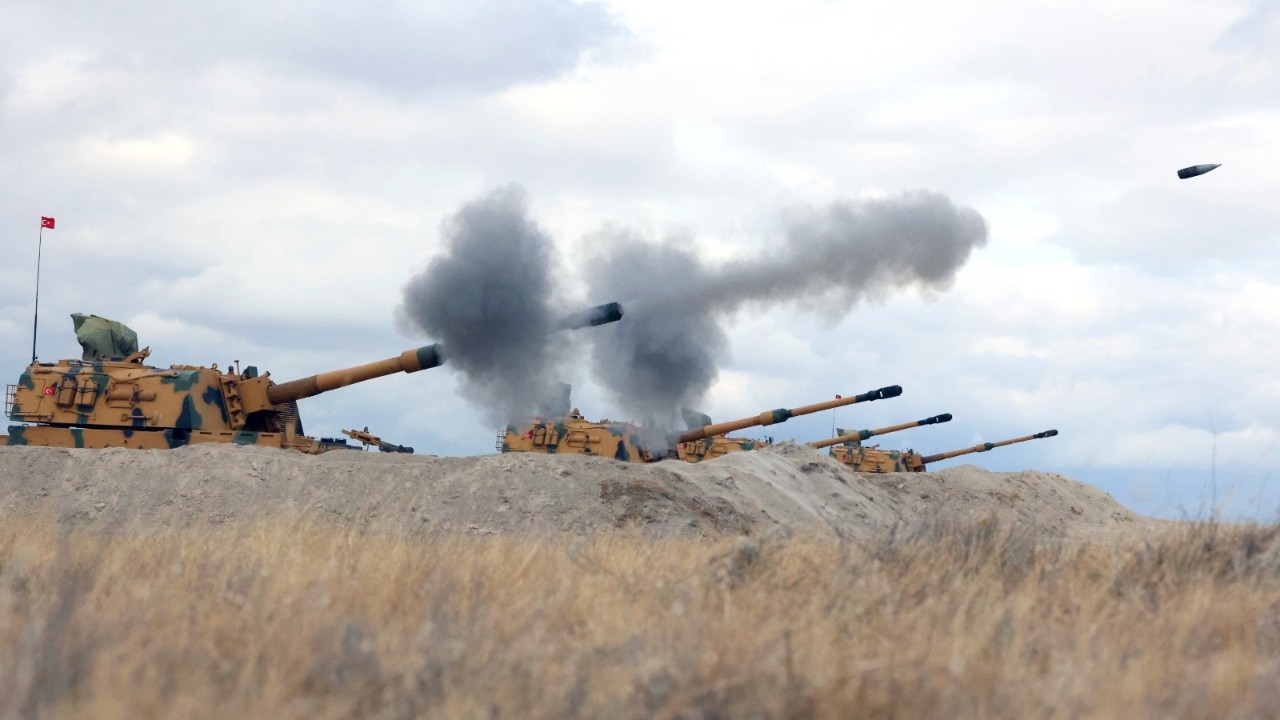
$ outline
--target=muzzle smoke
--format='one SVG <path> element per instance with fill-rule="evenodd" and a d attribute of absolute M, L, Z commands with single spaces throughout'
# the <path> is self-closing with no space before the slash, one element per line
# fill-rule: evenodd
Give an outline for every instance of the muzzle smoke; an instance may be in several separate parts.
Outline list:
<path fill-rule="evenodd" d="M 624 417 L 661 429 L 679 428 L 680 408 L 698 404 L 728 357 L 728 339 L 722 324 L 746 303 L 823 302 L 848 311 L 866 298 L 907 287 L 946 288 L 974 249 L 986 243 L 987 229 L 983 217 L 937 193 L 916 190 L 890 199 L 838 202 L 826 206 L 792 209 L 785 218 L 785 238 L 768 251 L 714 266 L 704 263 L 690 241 L 651 242 L 624 230 L 603 229 L 590 238 L 595 253 L 589 274 L 592 303 L 618 299 L 627 311 L 622 321 L 582 332 L 592 341 L 592 373 L 612 394 Z M 444 345 L 449 366 L 464 373 L 465 396 L 493 411 L 495 420 L 505 423 L 525 420 L 560 392 L 557 382 L 568 375 L 579 354 L 562 350 L 567 336 L 555 332 L 557 314 L 570 306 L 555 303 L 550 238 L 528 217 L 524 192 L 511 186 L 469 203 L 442 225 L 446 250 L 406 286 L 401 313 L 410 323 Z"/>
<path fill-rule="evenodd" d="M 560 393 L 552 357 L 552 331 L 556 325 L 550 237 L 528 217 L 525 192 L 511 185 L 470 202 L 441 224 L 444 251 L 406 285 L 399 313 L 409 325 L 442 344 L 447 366 L 463 374 L 463 396 L 489 410 L 491 421 L 502 424 L 527 417 Z"/>
<path fill-rule="evenodd" d="M 986 243 L 986 223 L 976 211 L 956 206 L 942 194 L 916 190 L 891 199 L 833 203 L 823 208 L 797 208 L 787 215 L 785 241 L 768 251 L 713 267 L 705 265 L 685 242 L 649 243 L 626 232 L 602 231 L 592 244 L 601 249 L 592 273 L 592 292 L 615 295 L 627 308 L 626 321 L 593 333 L 593 373 L 613 392 L 617 404 L 632 417 L 666 427 L 677 427 L 680 407 L 698 404 L 726 358 L 727 342 L 722 323 L 745 303 L 769 304 L 800 300 L 823 301 L 848 309 L 870 296 L 905 287 L 941 288 L 949 284 L 974 248 Z"/>

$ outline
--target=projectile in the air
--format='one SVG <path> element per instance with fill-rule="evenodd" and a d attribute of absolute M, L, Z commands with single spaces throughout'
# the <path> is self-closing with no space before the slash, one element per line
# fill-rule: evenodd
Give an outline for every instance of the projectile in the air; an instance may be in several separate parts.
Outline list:
<path fill-rule="evenodd" d="M 1201 175 L 1209 172 L 1221 166 L 1220 164 L 1201 164 L 1179 169 L 1176 173 L 1180 179 L 1185 179 Z"/>

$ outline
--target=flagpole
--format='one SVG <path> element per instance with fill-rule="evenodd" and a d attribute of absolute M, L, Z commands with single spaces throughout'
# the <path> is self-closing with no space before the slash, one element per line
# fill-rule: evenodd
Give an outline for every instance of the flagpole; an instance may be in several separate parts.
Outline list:
<path fill-rule="evenodd" d="M 36 347 L 36 343 L 38 324 L 38 307 L 41 259 L 42 251 L 42 238 L 44 226 L 43 220 L 39 231 L 38 248 L 37 271 L 35 297 L 35 310 L 33 318 L 33 333 L 32 356 L 33 365 L 37 360 Z"/>

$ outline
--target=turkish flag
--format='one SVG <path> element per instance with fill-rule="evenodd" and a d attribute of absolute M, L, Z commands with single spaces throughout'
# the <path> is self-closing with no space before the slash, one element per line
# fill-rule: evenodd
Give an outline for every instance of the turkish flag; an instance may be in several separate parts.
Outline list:
<path fill-rule="evenodd" d="M 41 228 L 55 229 L 55 218 L 41 216 Z"/>

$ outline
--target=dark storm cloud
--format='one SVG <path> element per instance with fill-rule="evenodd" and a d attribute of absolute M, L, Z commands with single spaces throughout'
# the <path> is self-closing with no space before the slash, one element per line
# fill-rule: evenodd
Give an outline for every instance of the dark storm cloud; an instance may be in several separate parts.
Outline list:
<path fill-rule="evenodd" d="M 592 334 L 594 373 L 612 390 L 623 409 L 648 423 L 673 426 L 682 406 L 697 403 L 716 378 L 728 344 L 721 323 L 746 304 L 825 300 L 843 311 L 866 297 L 902 286 L 946 287 L 974 248 L 986 243 L 987 227 L 981 215 L 936 193 L 917 190 L 892 199 L 833 203 L 825 207 L 795 210 L 787 221 L 785 241 L 765 251 L 715 267 L 704 264 L 687 241 L 653 245 L 625 232 L 603 231 L 593 240 L 600 254 L 592 268 L 593 292 L 615 294 L 628 309 L 625 321 Z"/>
<path fill-rule="evenodd" d="M 550 334 L 555 325 L 550 239 L 527 215 L 525 195 L 519 188 L 508 186 L 469 203 L 442 224 L 443 252 L 407 284 L 399 314 L 412 326 L 442 344 L 448 367 L 463 374 L 463 394 L 492 412 L 492 421 L 507 423 L 531 416 L 554 390 L 559 379 L 551 362 L 552 343 L 563 341 Z"/>

